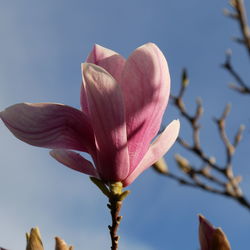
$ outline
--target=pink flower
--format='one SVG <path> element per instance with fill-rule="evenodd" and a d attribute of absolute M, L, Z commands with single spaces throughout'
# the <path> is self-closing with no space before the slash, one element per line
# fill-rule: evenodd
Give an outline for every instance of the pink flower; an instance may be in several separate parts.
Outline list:
<path fill-rule="evenodd" d="M 201 250 L 230 250 L 230 244 L 221 228 L 216 228 L 212 225 L 201 215 L 199 215 L 199 222 L 200 220 L 199 229 L 199 237 L 201 248 Z"/>
<path fill-rule="evenodd" d="M 82 65 L 81 110 L 61 104 L 51 103 L 24 103 L 13 105 L 0 113 L 0 117 L 12 133 L 19 139 L 31 145 L 53 149 L 50 153 L 56 160 L 73 169 L 100 179 L 107 182 L 120 181 L 126 186 L 132 183 L 136 177 L 149 167 L 166 153 L 175 141 L 179 132 L 179 120 L 172 121 L 157 139 L 152 142 L 159 130 L 163 114 L 167 105 L 170 89 L 170 78 L 167 63 L 162 53 L 155 44 L 149 43 L 136 49 L 127 60 L 115 52 L 100 46 L 96 44 L 87 59 Z M 95 166 L 79 154 L 70 150 L 75 150 L 89 153 L 92 157 Z"/>

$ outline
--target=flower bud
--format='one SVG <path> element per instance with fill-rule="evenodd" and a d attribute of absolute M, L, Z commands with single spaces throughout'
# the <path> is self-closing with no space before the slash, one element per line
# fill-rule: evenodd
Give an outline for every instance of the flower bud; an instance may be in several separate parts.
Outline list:
<path fill-rule="evenodd" d="M 159 173 L 163 174 L 167 174 L 168 172 L 168 167 L 164 159 L 165 158 L 162 158 L 160 159 L 156 162 L 153 164 L 153 168 Z"/>
<path fill-rule="evenodd" d="M 199 237 L 201 248 L 201 250 L 230 250 L 230 244 L 225 234 L 222 230 L 221 228 L 216 228 L 207 221 L 204 216 L 200 215 L 199 216 L 199 222 L 200 220 L 199 229 Z"/>
<path fill-rule="evenodd" d="M 176 162 L 181 170 L 185 173 L 189 173 L 191 171 L 191 167 L 188 160 L 180 155 L 178 154 L 177 154 L 173 157 L 175 157 Z"/>
<path fill-rule="evenodd" d="M 182 85 L 185 89 L 189 83 L 188 75 L 187 74 L 187 70 L 185 69 L 183 69 L 182 74 Z"/>
<path fill-rule="evenodd" d="M 73 250 L 73 246 L 68 246 L 65 241 L 58 237 L 55 237 L 56 247 L 55 245 L 55 250 Z"/>
<path fill-rule="evenodd" d="M 27 250 L 44 250 L 43 246 L 40 232 L 37 226 L 36 228 L 32 228 L 30 232 L 31 233 L 26 233 L 27 244 L 26 249 Z"/>

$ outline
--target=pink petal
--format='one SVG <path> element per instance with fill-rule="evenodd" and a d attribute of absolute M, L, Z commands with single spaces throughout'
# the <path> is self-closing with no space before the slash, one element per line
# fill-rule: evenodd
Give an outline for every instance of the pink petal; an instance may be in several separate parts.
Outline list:
<path fill-rule="evenodd" d="M 150 146 L 147 152 L 139 164 L 134 170 L 132 173 L 131 171 L 129 175 L 123 182 L 124 186 L 128 186 L 129 185 L 144 171 L 148 168 L 154 163 L 166 154 L 166 153 L 171 147 L 173 145 L 177 138 L 179 133 L 180 125 L 179 120 L 174 120 L 168 125 L 162 133 Z"/>
<path fill-rule="evenodd" d="M 92 51 L 91 51 L 86 60 L 87 63 L 92 63 L 98 65 L 99 62 L 114 55 L 117 55 L 118 53 L 110 49 L 104 47 L 97 44 L 96 43 L 93 47 Z"/>
<path fill-rule="evenodd" d="M 86 61 L 88 63 L 92 63 L 97 65 L 103 68 L 114 77 L 117 81 L 117 82 L 121 82 L 121 75 L 124 65 L 126 61 L 123 57 L 114 51 L 108 49 L 96 44 L 93 48 Z M 86 101 L 86 95 L 83 84 L 81 87 L 81 104 L 82 110 L 87 113 L 88 113 L 88 105 Z"/>
<path fill-rule="evenodd" d="M 36 146 L 50 148 L 61 148 L 72 149 L 89 152 L 95 151 L 94 137 L 89 123 L 85 115 L 80 111 L 74 108 L 62 104 L 46 103 L 21 103 L 9 107 L 0 113 L 0 117 L 12 133 L 19 139 L 29 144 Z"/>
<path fill-rule="evenodd" d="M 129 169 L 129 164 L 127 144 L 126 126 L 125 123 L 123 98 L 120 87 L 112 76 L 104 69 L 96 65 L 88 63 L 82 64 L 83 70 L 83 81 L 87 96 L 87 101 L 89 106 L 89 110 L 91 121 L 95 136 L 98 159 L 97 160 L 97 168 L 101 178 L 108 181 L 118 181 L 123 179 L 127 176 Z"/>
<path fill-rule="evenodd" d="M 114 51 L 111 50 L 103 47 L 99 45 L 94 45 L 94 46 L 86 61 L 88 63 L 92 63 L 97 65 L 103 68 L 109 73 L 119 82 L 120 80 L 122 71 L 126 61 L 123 57 Z"/>
<path fill-rule="evenodd" d="M 59 162 L 72 169 L 94 177 L 98 177 L 96 170 L 90 161 L 87 160 L 79 154 L 72 151 L 64 150 L 59 150 L 58 149 L 50 151 L 50 155 Z"/>
<path fill-rule="evenodd" d="M 132 171 L 137 166 L 148 149 L 151 142 L 158 132 L 159 130 L 162 118 L 164 112 L 168 101 L 170 88 L 170 79 L 167 62 L 163 54 L 155 44 L 149 43 L 136 49 L 127 60 L 122 77 L 122 87 L 124 96 L 126 111 L 126 117 L 128 140 L 128 146 L 130 158 L 130 166 Z"/>

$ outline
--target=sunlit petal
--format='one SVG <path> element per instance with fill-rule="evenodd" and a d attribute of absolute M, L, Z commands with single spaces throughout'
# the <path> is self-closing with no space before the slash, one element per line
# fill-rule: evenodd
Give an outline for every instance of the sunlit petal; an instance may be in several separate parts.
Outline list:
<path fill-rule="evenodd" d="M 36 146 L 50 148 L 61 148 L 72 149 L 89 152 L 94 151 L 94 137 L 88 120 L 82 112 L 74 108 L 65 105 L 52 103 L 21 103 L 9 107 L 0 113 L 0 117 L 12 133 L 19 139 L 29 144 Z"/>
<path fill-rule="evenodd" d="M 126 127 L 125 121 L 123 97 L 120 86 L 119 86 L 114 78 L 104 69 L 96 65 L 88 63 L 82 64 L 83 70 L 83 82 L 85 86 L 91 121 L 96 140 L 97 154 L 97 168 L 100 175 L 104 180 L 110 179 L 115 181 L 120 180 L 126 177 L 129 170 Z"/>
<path fill-rule="evenodd" d="M 79 154 L 75 152 L 67 150 L 55 150 L 57 149 L 50 151 L 50 155 L 54 158 L 59 162 L 72 169 L 94 177 L 98 177 L 96 170 L 90 161 L 87 160 Z"/>
<path fill-rule="evenodd" d="M 162 133 L 150 146 L 147 152 L 144 156 L 142 160 L 136 168 L 135 168 L 133 172 L 130 172 L 129 176 L 123 182 L 124 186 L 128 186 L 130 184 L 144 171 L 148 168 L 154 163 L 162 157 L 169 150 L 176 140 L 178 136 L 179 132 L 180 126 L 179 120 L 174 120 L 168 125 Z"/>
<path fill-rule="evenodd" d="M 170 89 L 170 79 L 167 62 L 162 53 L 156 45 L 152 43 L 148 43 L 136 49 L 128 59 L 125 65 L 122 77 L 122 88 L 124 96 L 126 111 L 126 117 L 128 140 L 128 144 L 130 159 L 130 166 L 132 170 L 137 166 L 148 149 L 151 142 L 158 132 L 166 106 L 168 101 Z"/>

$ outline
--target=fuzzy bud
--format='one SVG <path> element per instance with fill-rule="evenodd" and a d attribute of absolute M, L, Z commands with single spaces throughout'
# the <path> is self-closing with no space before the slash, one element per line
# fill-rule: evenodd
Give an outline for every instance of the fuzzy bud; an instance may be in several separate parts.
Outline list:
<path fill-rule="evenodd" d="M 31 233 L 26 233 L 26 237 L 27 243 L 26 250 L 44 250 L 43 246 L 40 232 L 37 226 L 36 228 L 32 228 L 30 232 Z"/>

